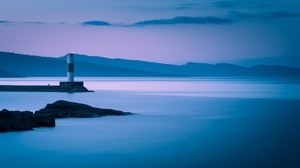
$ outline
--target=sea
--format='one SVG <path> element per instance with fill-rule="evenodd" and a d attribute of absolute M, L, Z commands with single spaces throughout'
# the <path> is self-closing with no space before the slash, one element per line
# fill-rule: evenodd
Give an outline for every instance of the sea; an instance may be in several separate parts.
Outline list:
<path fill-rule="evenodd" d="M 95 92 L 77 93 L 37 92 L 0 92 L 0 109 L 36 111 L 58 100 L 64 100 L 86 104 L 96 107 L 120 110 L 135 113 L 134 115 L 124 116 L 110 116 L 97 118 L 75 119 L 56 119 L 56 128 L 37 128 L 33 131 L 0 133 L 0 168 L 122 168 L 259 168 L 300 168 L 300 78 L 87 78 L 76 78 L 76 80 L 85 82 L 85 86 Z M 0 78 L 0 85 L 58 85 L 59 81 L 64 81 L 64 78 Z"/>

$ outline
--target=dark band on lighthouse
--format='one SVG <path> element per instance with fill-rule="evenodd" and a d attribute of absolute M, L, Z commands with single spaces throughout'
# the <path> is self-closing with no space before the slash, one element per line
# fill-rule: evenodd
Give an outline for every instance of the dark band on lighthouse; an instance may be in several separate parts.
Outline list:
<path fill-rule="evenodd" d="M 74 74 L 74 64 L 68 64 L 68 72 L 73 72 Z"/>

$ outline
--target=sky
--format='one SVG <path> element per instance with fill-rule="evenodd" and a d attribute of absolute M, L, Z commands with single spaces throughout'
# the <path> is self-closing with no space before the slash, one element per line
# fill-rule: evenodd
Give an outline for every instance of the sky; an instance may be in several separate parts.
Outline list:
<path fill-rule="evenodd" d="M 212 0 L 95 0 L 0 0 L 0 51 L 55 57 L 62 56 L 70 52 L 96 56 L 141 60 L 178 64 L 188 62 L 224 62 L 233 60 L 258 58 L 263 57 L 300 57 L 300 7 L 300 0 L 228 0 L 224 1 Z"/>

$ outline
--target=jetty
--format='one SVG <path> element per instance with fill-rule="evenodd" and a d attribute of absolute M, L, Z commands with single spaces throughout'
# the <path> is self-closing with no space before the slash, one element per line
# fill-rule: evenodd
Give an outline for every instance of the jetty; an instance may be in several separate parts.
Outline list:
<path fill-rule="evenodd" d="M 0 85 L 0 91 L 2 92 L 6 91 L 7 92 L 72 92 L 70 93 L 79 92 L 92 92 L 92 91 L 87 89 L 84 85 L 84 81 L 75 81 L 74 78 L 74 72 L 75 68 L 74 63 L 74 55 L 73 53 L 69 53 L 68 55 L 67 53 L 67 81 L 63 81 L 59 82 L 59 85 L 10 85 Z"/>
<path fill-rule="evenodd" d="M 84 87 L 83 82 L 75 82 L 71 83 L 65 82 L 60 82 L 60 84 L 58 85 L 17 85 L 0 85 L 0 91 L 5 92 L 3 91 L 12 92 L 93 92 Z"/>

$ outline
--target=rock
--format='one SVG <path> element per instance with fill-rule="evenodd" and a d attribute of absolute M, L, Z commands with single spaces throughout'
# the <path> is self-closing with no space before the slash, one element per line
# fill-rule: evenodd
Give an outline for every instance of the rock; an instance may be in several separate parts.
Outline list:
<path fill-rule="evenodd" d="M 47 104 L 45 108 L 39 110 L 34 113 L 29 111 L 11 111 L 4 109 L 0 112 L 0 132 L 18 131 L 33 130 L 33 128 L 42 127 L 55 127 L 55 118 L 86 118 L 99 117 L 111 115 L 116 116 L 129 115 L 133 113 L 128 112 L 124 112 L 116 110 L 110 109 L 106 109 L 96 108 L 88 105 L 77 103 L 60 100 L 55 102 L 51 104 Z"/>
<path fill-rule="evenodd" d="M 55 125 L 55 119 L 53 115 L 52 116 L 48 114 L 46 115 L 41 116 L 33 114 L 33 112 L 27 111 L 22 111 L 24 112 L 18 111 L 9 111 L 5 109 L 3 109 L 0 113 L 0 132 L 18 131 L 33 130 L 33 128 L 44 126 L 42 127 L 54 127 Z"/>
<path fill-rule="evenodd" d="M 133 114 L 129 112 L 124 112 L 116 110 L 110 109 L 106 109 L 96 108 L 88 105 L 77 103 L 60 100 L 48 105 L 47 103 L 46 107 L 35 112 L 35 114 L 51 114 L 55 116 L 55 118 L 85 118 L 100 117 L 110 115 L 117 116 Z"/>
<path fill-rule="evenodd" d="M 55 116 L 51 114 L 35 114 L 34 117 L 35 123 L 40 127 L 55 127 Z"/>
<path fill-rule="evenodd" d="M 30 122 L 22 117 L 22 114 L 19 112 L 11 112 L 5 109 L 1 110 L 3 111 L 0 111 L 0 132 L 16 131 L 31 130 L 32 130 L 32 128 Z"/>

